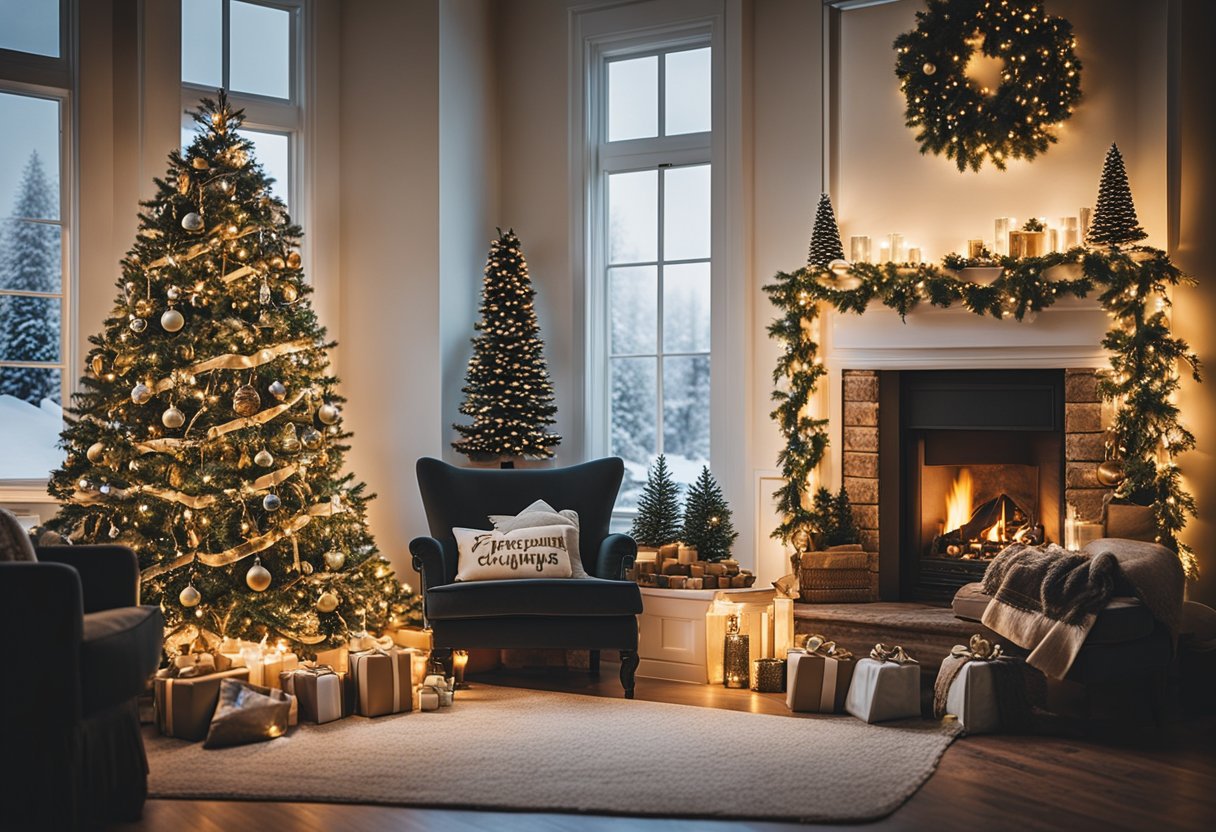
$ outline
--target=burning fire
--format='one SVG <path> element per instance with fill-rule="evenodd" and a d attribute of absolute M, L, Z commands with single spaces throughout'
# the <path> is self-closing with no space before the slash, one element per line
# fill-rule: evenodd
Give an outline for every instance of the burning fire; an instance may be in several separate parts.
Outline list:
<path fill-rule="evenodd" d="M 1002 542 L 1006 540 L 1006 507 L 1002 502 L 1000 519 L 995 524 L 985 531 L 984 536 L 986 540 L 993 542 Z"/>
<path fill-rule="evenodd" d="M 957 476 L 946 498 L 946 518 L 945 529 L 949 530 L 960 529 L 970 520 L 972 513 L 973 488 L 972 479 L 968 468 L 963 468 Z"/>

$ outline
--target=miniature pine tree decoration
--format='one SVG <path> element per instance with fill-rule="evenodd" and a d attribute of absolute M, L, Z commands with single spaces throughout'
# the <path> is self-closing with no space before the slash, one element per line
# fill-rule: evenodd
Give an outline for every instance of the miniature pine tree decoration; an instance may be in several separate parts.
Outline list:
<path fill-rule="evenodd" d="M 0 250 L 0 288 L 20 292 L 59 293 L 58 277 L 61 254 L 59 235 L 54 226 L 45 223 L 12 220 L 1 225 Z M 44 297 L 27 294 L 15 294 L 6 297 L 0 308 L 0 356 L 11 361 L 36 362 L 56 362 L 60 354 L 59 304 Z M 27 162 L 10 216 L 35 219 L 58 216 L 57 200 L 35 150 Z M 59 371 L 33 366 L 3 368 L 0 372 L 0 393 L 37 405 L 45 398 L 60 400 Z"/>
<path fill-rule="evenodd" d="M 827 540 L 827 546 L 834 546 L 859 543 L 860 535 L 857 528 L 850 501 L 846 488 L 842 486 L 839 492 L 832 500 L 833 529 Z"/>
<path fill-rule="evenodd" d="M 828 541 L 835 537 L 837 519 L 835 507 L 835 499 L 828 488 L 821 486 L 814 495 L 810 515 L 814 546 L 825 548 L 832 544 Z"/>
<path fill-rule="evenodd" d="M 739 534 L 733 529 L 732 514 L 719 486 L 707 467 L 703 467 L 697 479 L 689 488 L 685 504 L 680 538 L 685 544 L 697 548 L 699 559 L 713 561 L 729 558 L 731 546 Z"/>
<path fill-rule="evenodd" d="M 813 228 L 808 255 L 808 266 L 825 268 L 834 260 L 845 258 L 837 224 L 829 196 L 824 192 L 819 201 Z"/>
<path fill-rule="evenodd" d="M 453 425 L 462 437 L 451 445 L 474 461 L 503 461 L 506 468 L 517 458 L 550 459 L 562 437 L 546 429 L 555 422 L 556 408 L 533 301 L 535 294 L 518 238 L 512 230 L 501 234 L 492 244 L 485 269 L 480 319 L 474 327 L 479 334 L 473 338 L 473 354 L 468 365 L 461 413 L 474 419 L 471 425 Z"/>
<path fill-rule="evenodd" d="M 1112 143 L 1104 162 L 1097 201 L 1086 240 L 1091 245 L 1117 246 L 1145 239 L 1147 234 L 1139 225 L 1123 160 L 1116 144 Z"/>
<path fill-rule="evenodd" d="M 366 527 L 367 488 L 342 471 L 346 447 L 335 377 L 328 373 L 328 342 L 308 299 L 310 292 L 296 249 L 301 233 L 270 189 L 271 182 L 251 154 L 252 144 L 237 133 L 244 113 L 231 110 L 222 91 L 216 102 L 205 98 L 193 117 L 202 128 L 186 152 L 171 152 L 169 170 L 144 208 L 134 246 L 123 260 L 118 297 L 101 333 L 92 337 L 83 380 L 61 443 L 68 453 L 48 488 L 63 504 L 51 526 L 77 541 L 125 544 L 139 555 L 143 604 L 158 604 L 165 614 L 167 647 L 218 636 L 283 639 L 304 652 L 345 643 L 349 632 L 419 615 L 419 599 L 397 581 Z"/>
<path fill-rule="evenodd" d="M 678 499 L 679 487 L 670 474 L 664 455 L 660 454 L 648 473 L 646 483 L 639 497 L 637 511 L 630 534 L 641 546 L 658 547 L 679 541 L 681 530 L 680 508 Z"/>

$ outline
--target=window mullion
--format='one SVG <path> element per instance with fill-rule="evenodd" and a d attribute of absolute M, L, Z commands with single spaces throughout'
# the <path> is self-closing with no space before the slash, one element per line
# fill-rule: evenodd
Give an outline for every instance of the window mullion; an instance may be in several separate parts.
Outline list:
<path fill-rule="evenodd" d="M 661 164 L 657 170 L 657 197 L 658 201 L 657 220 L 657 238 L 656 243 L 657 257 L 656 288 L 657 293 L 656 350 L 656 434 L 655 445 L 658 453 L 664 453 L 664 341 L 664 282 L 665 276 L 664 255 L 665 169 Z"/>
<path fill-rule="evenodd" d="M 230 91 L 230 8 L 231 0 L 222 0 L 221 27 L 222 34 L 221 38 L 222 88 L 226 91 Z"/>

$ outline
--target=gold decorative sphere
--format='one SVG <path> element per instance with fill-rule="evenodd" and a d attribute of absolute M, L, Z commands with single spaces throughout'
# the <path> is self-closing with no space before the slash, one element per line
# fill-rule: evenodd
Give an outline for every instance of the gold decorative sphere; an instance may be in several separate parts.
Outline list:
<path fill-rule="evenodd" d="M 330 613 L 337 609 L 339 602 L 338 597 L 332 592 L 327 590 L 320 595 L 316 603 L 316 609 L 322 613 Z"/>
<path fill-rule="evenodd" d="M 242 386 L 235 392 L 233 400 L 233 410 L 239 415 L 248 417 L 257 413 L 261 406 L 261 396 L 253 386 L 247 384 Z"/>
<path fill-rule="evenodd" d="M 260 564 L 260 558 L 255 558 L 254 564 L 248 571 L 246 575 L 246 582 L 249 587 L 255 591 L 260 592 L 264 591 L 270 586 L 272 579 L 271 573 L 264 567 Z"/>
<path fill-rule="evenodd" d="M 1119 486 L 1124 480 L 1126 476 L 1124 465 L 1122 460 L 1110 459 L 1104 461 L 1097 466 L 1096 471 L 1096 477 L 1100 485 L 1111 488 Z"/>
<path fill-rule="evenodd" d="M 179 601 L 183 606 L 188 608 L 195 607 L 201 600 L 201 594 L 192 584 L 188 584 L 179 595 Z"/>

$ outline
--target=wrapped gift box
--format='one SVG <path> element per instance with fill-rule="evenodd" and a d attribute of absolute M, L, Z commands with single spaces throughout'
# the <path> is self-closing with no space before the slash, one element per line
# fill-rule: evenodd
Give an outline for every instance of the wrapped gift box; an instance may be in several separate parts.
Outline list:
<path fill-rule="evenodd" d="M 349 669 L 349 648 L 344 645 L 333 649 L 317 651 L 314 664 L 318 667 L 327 666 L 340 674 L 346 674 Z"/>
<path fill-rule="evenodd" d="M 405 648 L 411 648 L 429 652 L 433 651 L 433 632 L 429 629 L 414 627 L 402 627 L 390 631 L 386 634 L 391 636 L 396 645 Z"/>
<path fill-rule="evenodd" d="M 850 714 L 869 723 L 901 719 L 920 716 L 920 665 L 912 661 L 898 662 L 863 658 L 858 661 L 847 696 L 845 707 Z"/>
<path fill-rule="evenodd" d="M 947 695 L 946 706 L 947 713 L 955 715 L 963 728 L 968 734 L 991 733 L 1001 730 L 1001 721 L 996 690 L 996 663 L 983 661 L 972 661 L 962 666 L 951 684 Z"/>
<path fill-rule="evenodd" d="M 414 697 L 413 684 L 412 661 L 415 651 L 404 650 L 393 647 L 386 650 L 378 650 L 350 653 L 350 671 L 354 681 L 357 712 L 364 716 L 373 717 L 412 710 Z"/>
<path fill-rule="evenodd" d="M 348 703 L 353 706 L 350 695 L 346 690 L 345 676 L 326 666 L 300 667 L 280 674 L 280 683 L 283 691 L 295 697 L 298 708 L 299 719 L 313 723 L 320 724 L 336 720 L 349 715 Z"/>
<path fill-rule="evenodd" d="M 790 650 L 787 655 L 787 707 L 795 712 L 839 713 L 844 706 L 857 663 L 847 651 L 831 652 L 827 650 L 820 652 L 812 651 Z"/>
<path fill-rule="evenodd" d="M 218 700 L 221 683 L 225 679 L 247 681 L 249 676 L 248 668 L 234 668 L 229 670 L 188 678 L 157 677 L 154 681 L 154 697 L 157 727 L 162 735 L 193 741 L 205 739 Z"/>

